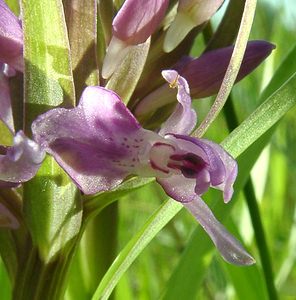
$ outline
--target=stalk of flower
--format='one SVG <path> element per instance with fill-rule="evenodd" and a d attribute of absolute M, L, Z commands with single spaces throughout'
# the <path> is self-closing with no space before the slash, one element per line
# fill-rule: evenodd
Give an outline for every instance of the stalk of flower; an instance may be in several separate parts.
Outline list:
<path fill-rule="evenodd" d="M 102 87 L 88 87 L 84 92 L 78 106 L 73 109 L 58 108 L 41 115 L 32 125 L 33 137 L 49 154 L 53 155 L 60 165 L 85 194 L 91 194 L 112 189 L 119 185 L 128 175 L 135 175 L 146 177 L 156 177 L 157 181 L 172 198 L 182 203 L 194 216 L 207 232 L 225 259 L 231 263 L 246 265 L 254 263 L 253 259 L 215 218 L 210 210 L 200 197 L 210 186 L 223 191 L 224 201 L 228 202 L 231 198 L 233 191 L 233 184 L 237 174 L 237 164 L 230 155 L 218 145 L 210 141 L 192 138 L 188 136 L 196 124 L 196 113 L 191 107 L 191 101 L 188 84 L 175 70 L 163 71 L 163 77 L 173 86 L 178 86 L 178 105 L 173 113 L 157 133 L 142 128 L 115 93 Z"/>

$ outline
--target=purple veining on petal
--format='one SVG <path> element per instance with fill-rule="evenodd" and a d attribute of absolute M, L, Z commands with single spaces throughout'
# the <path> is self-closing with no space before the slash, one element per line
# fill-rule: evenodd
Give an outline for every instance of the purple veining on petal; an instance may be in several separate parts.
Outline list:
<path fill-rule="evenodd" d="M 12 66 L 21 72 L 23 69 L 23 60 L 22 56 L 23 48 L 23 35 L 21 25 L 18 19 L 11 11 L 3 0 L 0 0 L 0 45 L 1 43 L 0 52 L 0 61 L 8 64 Z"/>
<path fill-rule="evenodd" d="M 6 148 L 6 153 L 0 154 L 0 185 L 10 187 L 29 180 L 35 175 L 40 166 L 45 154 L 40 148 L 38 144 L 26 137 L 22 131 L 19 131 L 14 138 L 14 142 L 13 146 Z"/>
<path fill-rule="evenodd" d="M 209 146 L 208 143 L 204 142 L 204 140 L 195 138 L 189 136 L 172 134 L 170 138 L 174 138 L 178 140 L 178 144 L 188 151 L 195 151 L 196 146 L 200 149 L 202 149 L 206 155 L 206 159 L 205 159 L 208 163 L 209 164 L 209 168 L 208 168 L 211 178 L 211 182 L 212 186 L 215 186 L 221 184 L 225 179 L 225 167 L 223 162 L 221 159 L 214 150 L 213 147 Z"/>
<path fill-rule="evenodd" d="M 184 207 L 193 215 L 210 237 L 221 254 L 224 259 L 228 262 L 237 265 L 251 265 L 255 263 L 254 258 L 249 255 L 243 247 L 226 229 L 215 217 L 209 207 L 197 196 L 193 201 L 187 203 L 183 203 Z"/>
<path fill-rule="evenodd" d="M 1 108 L 0 113 L 0 119 L 8 128 L 13 134 L 14 132 L 14 126 L 12 112 L 9 83 L 8 79 L 4 73 L 4 65 L 0 63 L 0 104 Z"/>
<path fill-rule="evenodd" d="M 148 37 L 152 35 L 155 30 L 162 20 L 164 16 L 168 6 L 169 0 L 126 0 L 117 14 L 112 23 L 113 27 L 113 35 L 124 42 L 129 45 L 134 45 L 142 43 L 146 41 Z"/>
<path fill-rule="evenodd" d="M 191 99 L 190 94 L 189 87 L 185 79 L 179 75 L 177 71 L 171 70 L 162 71 L 162 75 L 170 85 L 171 88 L 177 87 L 178 89 L 177 97 L 178 103 L 175 110 L 165 123 L 162 126 L 159 132 L 162 136 L 168 133 L 185 134 L 190 134 L 196 125 L 197 119 L 195 111 L 191 107 Z"/>

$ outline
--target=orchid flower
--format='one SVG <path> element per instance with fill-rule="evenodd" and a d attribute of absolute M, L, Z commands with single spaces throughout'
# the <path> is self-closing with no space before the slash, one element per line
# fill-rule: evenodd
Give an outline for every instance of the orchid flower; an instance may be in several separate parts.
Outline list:
<path fill-rule="evenodd" d="M 128 175 L 135 175 L 146 177 L 156 177 L 157 181 L 164 189 L 169 196 L 183 204 L 194 216 L 209 235 L 225 259 L 231 263 L 248 265 L 254 263 L 253 259 L 216 219 L 209 208 L 199 197 L 211 187 L 222 190 L 225 202 L 230 201 L 233 191 L 233 184 L 237 174 L 237 165 L 234 159 L 220 146 L 210 141 L 203 139 L 198 139 L 188 136 L 196 124 L 196 113 L 191 107 L 191 101 L 188 84 L 176 71 L 169 70 L 162 73 L 171 86 L 178 88 L 177 100 L 178 104 L 174 112 L 157 133 L 142 128 L 135 118 L 123 103 L 117 94 L 110 90 L 99 86 L 89 87 L 84 90 L 78 106 L 72 109 L 57 108 L 49 111 L 37 118 L 32 125 L 33 136 L 43 149 L 53 156 L 60 165 L 70 176 L 82 192 L 86 194 L 91 194 L 112 189 L 119 185 Z"/>
<path fill-rule="evenodd" d="M 163 19 L 169 3 L 169 0 L 126 0 L 115 17 L 112 24 L 113 34 L 106 53 L 102 70 L 102 76 L 107 79 L 111 76 L 115 69 L 121 62 L 127 54 L 131 46 L 132 46 L 144 43 L 152 34 Z"/>

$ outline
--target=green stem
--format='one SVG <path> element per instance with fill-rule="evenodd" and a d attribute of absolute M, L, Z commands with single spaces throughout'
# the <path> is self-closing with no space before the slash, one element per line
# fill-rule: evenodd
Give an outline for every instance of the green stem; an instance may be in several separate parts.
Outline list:
<path fill-rule="evenodd" d="M 33 246 L 31 241 L 28 240 L 24 251 L 28 255 L 24 255 L 22 262 L 20 265 L 16 279 L 13 294 L 13 299 L 18 300 L 50 300 L 52 299 L 59 300 L 64 298 L 65 286 L 70 263 L 72 259 L 77 243 L 72 242 L 65 250 L 58 254 L 55 260 L 49 263 L 45 263 L 39 256 L 37 248 Z M 79 240 L 80 236 L 75 239 L 76 242 Z"/>
<path fill-rule="evenodd" d="M 244 188 L 244 194 L 246 199 L 254 230 L 256 241 L 258 248 L 264 274 L 267 290 L 269 297 L 269 299 L 273 300 L 277 300 L 278 297 L 274 282 L 272 266 L 271 259 L 268 247 L 261 218 L 260 213 L 255 194 L 253 184 L 251 178 L 249 178 Z"/>
<path fill-rule="evenodd" d="M 266 238 L 263 225 L 261 218 L 259 209 L 256 198 L 252 181 L 250 177 L 249 177 L 243 190 L 244 194 L 247 204 L 250 215 L 255 236 L 256 242 L 258 248 L 263 270 L 266 286 L 269 297 L 269 299 L 273 300 L 277 300 L 278 298 L 277 292 L 275 287 L 272 266 L 271 258 L 267 244 Z M 224 113 L 226 118 L 226 122 L 230 132 L 231 131 L 234 130 L 239 124 L 235 111 L 231 95 L 230 96 L 224 108 Z"/>

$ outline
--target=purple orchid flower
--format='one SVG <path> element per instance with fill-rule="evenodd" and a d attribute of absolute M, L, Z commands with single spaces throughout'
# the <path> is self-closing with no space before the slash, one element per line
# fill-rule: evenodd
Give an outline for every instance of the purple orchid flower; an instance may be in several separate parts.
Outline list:
<path fill-rule="evenodd" d="M 83 93 L 78 106 L 72 109 L 57 108 L 49 111 L 37 118 L 32 125 L 33 136 L 43 149 L 53 156 L 60 165 L 69 175 L 80 189 L 86 194 L 91 194 L 112 189 L 119 185 L 127 176 L 132 175 L 147 177 L 156 177 L 157 181 L 172 198 L 182 203 L 194 216 L 209 235 L 225 259 L 232 263 L 240 265 L 248 265 L 254 263 L 254 259 L 247 253 L 236 239 L 229 234 L 226 230 L 216 219 L 209 208 L 200 197 L 210 186 L 222 190 L 225 202 L 229 201 L 233 192 L 233 184 L 237 174 L 237 165 L 234 159 L 220 146 L 207 140 L 193 138 L 188 136 L 196 124 L 196 113 L 191 107 L 191 100 L 187 81 L 175 71 L 163 71 L 164 78 L 169 82 L 171 87 L 178 87 L 178 104 L 174 112 L 157 133 L 142 128 L 135 118 L 123 103 L 117 94 L 110 90 L 99 86 L 86 88 Z"/>
<path fill-rule="evenodd" d="M 14 137 L 14 142 L 13 146 L 9 147 L 0 146 L 0 187 L 13 187 L 17 186 L 21 183 L 30 180 L 36 173 L 40 166 L 40 165 L 44 158 L 45 154 L 43 150 L 41 150 L 38 144 L 32 140 L 26 137 L 22 131 L 19 131 Z"/>
<path fill-rule="evenodd" d="M 159 25 L 165 15 L 169 2 L 168 0 L 126 0 L 112 22 L 113 35 L 108 47 L 102 70 L 102 76 L 105 78 L 109 78 L 125 56 L 126 56 L 131 46 L 133 46 L 144 43 L 149 38 Z"/>
<path fill-rule="evenodd" d="M 23 34 L 21 25 L 20 20 L 16 17 L 3 0 L 0 0 L 0 46 L 1 44 L 0 51 L 0 62 L 9 64 L 12 67 L 19 71 L 23 71 Z"/>

